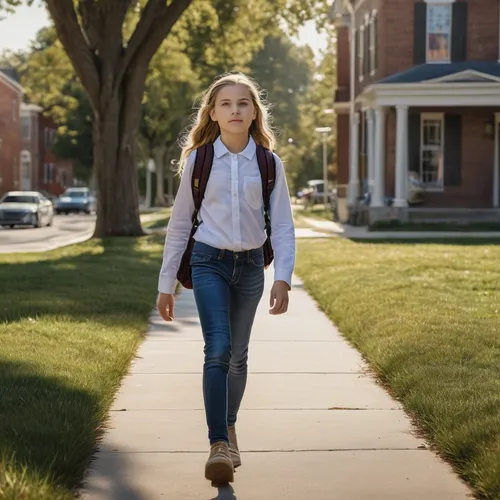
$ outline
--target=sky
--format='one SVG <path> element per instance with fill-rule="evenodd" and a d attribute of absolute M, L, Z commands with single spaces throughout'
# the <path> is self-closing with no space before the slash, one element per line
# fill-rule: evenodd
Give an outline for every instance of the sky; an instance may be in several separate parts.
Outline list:
<path fill-rule="evenodd" d="M 6 49 L 15 50 L 26 49 L 38 30 L 43 27 L 49 24 L 49 19 L 44 7 L 31 7 L 23 6 L 16 9 L 16 14 L 6 14 L 0 22 L 0 52 Z M 298 40 L 299 45 L 309 44 L 317 56 L 326 46 L 326 37 L 316 32 L 314 22 L 310 22 L 301 29 Z"/>

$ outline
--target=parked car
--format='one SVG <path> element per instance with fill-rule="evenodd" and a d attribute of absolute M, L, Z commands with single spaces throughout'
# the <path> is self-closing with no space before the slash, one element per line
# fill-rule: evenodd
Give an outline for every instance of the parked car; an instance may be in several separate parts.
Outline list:
<path fill-rule="evenodd" d="M 33 191 L 13 191 L 5 194 L 0 200 L 0 226 L 7 226 L 12 228 L 19 225 L 39 227 L 44 225 L 49 226 L 53 224 L 54 211 L 52 202 L 40 193 Z"/>
<path fill-rule="evenodd" d="M 45 190 L 41 189 L 38 192 L 51 201 L 51 202 L 54 206 L 56 199 L 57 201 L 58 196 Z"/>
<path fill-rule="evenodd" d="M 307 187 L 303 188 L 297 193 L 297 197 L 300 202 L 307 206 L 312 206 L 316 204 L 324 204 L 324 180 L 308 180 L 307 183 Z M 334 190 L 330 188 L 328 194 L 327 203 L 332 203 L 332 199 L 335 198 L 335 194 Z"/>
<path fill-rule="evenodd" d="M 76 188 L 67 188 L 56 201 L 55 204 L 56 214 L 80 213 L 82 212 L 90 214 L 96 210 L 96 201 L 89 188 L 85 187 L 80 187 Z"/>

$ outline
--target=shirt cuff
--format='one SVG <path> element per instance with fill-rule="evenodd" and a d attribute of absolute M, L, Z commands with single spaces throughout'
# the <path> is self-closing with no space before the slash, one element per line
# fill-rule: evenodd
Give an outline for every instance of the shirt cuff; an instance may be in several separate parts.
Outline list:
<path fill-rule="evenodd" d="M 176 288 L 177 279 L 176 277 L 164 276 L 160 276 L 158 286 L 158 291 L 161 293 L 170 294 L 174 295 Z"/>
<path fill-rule="evenodd" d="M 292 273 L 282 270 L 277 269 L 279 270 L 275 270 L 274 279 L 275 283 L 277 281 L 283 281 L 287 283 L 291 290 L 292 278 Z"/>

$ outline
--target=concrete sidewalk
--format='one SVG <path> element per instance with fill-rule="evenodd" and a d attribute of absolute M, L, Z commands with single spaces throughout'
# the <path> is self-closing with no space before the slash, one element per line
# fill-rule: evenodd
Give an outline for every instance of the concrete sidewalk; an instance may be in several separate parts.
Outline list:
<path fill-rule="evenodd" d="M 312 228 L 312 230 L 319 231 L 332 235 L 357 240 L 434 240 L 457 239 L 500 239 L 500 232 L 496 231 L 389 231 L 371 231 L 365 226 L 354 226 L 339 224 L 332 221 L 316 219 L 308 217 L 302 217 L 302 220 Z"/>
<path fill-rule="evenodd" d="M 300 281 L 295 279 L 289 314 L 278 317 L 269 316 L 267 305 L 272 276 L 269 272 L 266 278 L 267 288 L 256 319 L 250 351 L 248 386 L 237 426 L 243 465 L 237 470 L 233 485 L 216 490 L 204 478 L 204 465 L 209 452 L 201 387 L 203 345 L 192 292 L 183 291 L 177 302 L 177 318 L 173 324 L 165 324 L 153 313 L 149 333 L 119 393 L 111 414 L 110 425 L 86 480 L 83 495 L 84 500 L 359 500 L 460 500 L 472 497 L 470 491 L 453 473 L 449 467 L 428 450 L 422 440 L 414 436 L 411 424 L 399 406 L 371 378 L 361 357 L 341 336 L 302 288 Z"/>

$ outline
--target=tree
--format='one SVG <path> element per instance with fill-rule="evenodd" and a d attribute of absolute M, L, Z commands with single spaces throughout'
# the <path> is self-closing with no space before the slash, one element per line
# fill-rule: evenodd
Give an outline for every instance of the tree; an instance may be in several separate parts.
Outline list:
<path fill-rule="evenodd" d="M 199 81 L 186 55 L 173 47 L 170 41 L 166 40 L 154 58 L 146 82 L 146 87 L 143 106 L 143 117 L 140 128 L 141 137 L 145 156 L 154 158 L 156 165 L 156 188 L 155 205 L 162 206 L 166 204 L 164 188 L 165 173 L 165 166 L 168 170 L 169 184 L 169 196 L 173 196 L 173 176 L 170 161 L 176 148 L 177 139 L 181 130 L 188 125 L 189 114 L 185 112 L 191 108 L 196 94 L 199 89 Z"/>
<path fill-rule="evenodd" d="M 53 20 L 57 34 L 86 92 L 94 114 L 93 129 L 93 153 L 99 200 L 95 236 L 128 235 L 142 235 L 138 209 L 138 193 L 136 156 L 138 131 L 141 118 L 141 105 L 149 64 L 154 55 L 193 0 L 44 0 Z M 225 5 L 227 12 L 252 6 L 255 12 L 264 11 L 271 12 L 278 18 L 285 12 L 292 27 L 320 10 L 325 11 L 327 0 L 277 0 L 271 3 L 264 0 L 221 0 L 217 2 L 213 5 Z M 0 0 L 0 8 L 19 5 L 23 0 Z M 196 0 L 196 7 L 213 4 L 207 0 Z M 190 14 L 195 18 L 197 11 L 193 9 Z M 133 28 L 128 29 L 130 21 Z"/>

